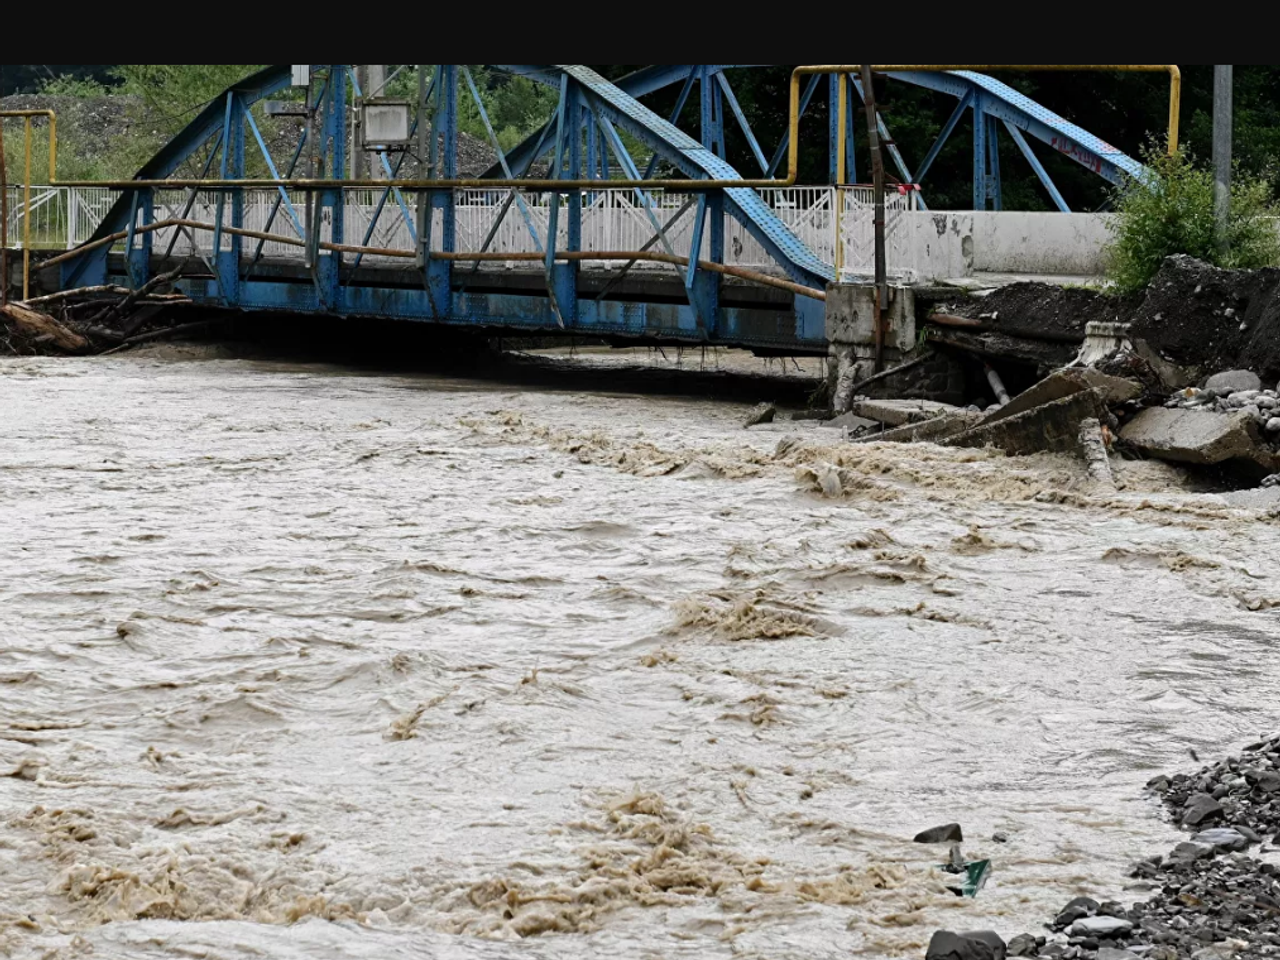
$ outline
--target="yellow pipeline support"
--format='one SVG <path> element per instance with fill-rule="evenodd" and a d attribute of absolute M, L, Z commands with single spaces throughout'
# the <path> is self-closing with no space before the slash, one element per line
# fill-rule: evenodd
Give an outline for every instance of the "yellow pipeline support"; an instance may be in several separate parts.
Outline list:
<path fill-rule="evenodd" d="M 25 168 L 24 175 L 23 228 L 23 300 L 30 296 L 31 236 L 31 209 L 33 118 L 48 118 L 50 143 L 49 158 L 49 181 L 51 185 L 56 179 L 57 138 L 56 113 L 51 110 L 13 110 L 0 112 L 0 123 L 5 119 L 22 119 L 24 123 L 24 146 Z"/>

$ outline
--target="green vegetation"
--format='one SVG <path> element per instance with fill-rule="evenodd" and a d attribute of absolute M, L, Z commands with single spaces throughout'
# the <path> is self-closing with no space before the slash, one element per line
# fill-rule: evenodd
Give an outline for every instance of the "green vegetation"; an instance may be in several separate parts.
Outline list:
<path fill-rule="evenodd" d="M 1116 218 L 1112 225 L 1113 239 L 1109 253 L 1109 276 L 1121 294 L 1143 290 L 1155 276 L 1166 256 L 1183 253 L 1222 267 L 1252 269 L 1280 264 L 1280 240 L 1275 229 L 1278 212 L 1272 199 L 1272 188 L 1269 179 L 1238 170 L 1233 183 L 1226 254 L 1219 254 L 1215 228 L 1214 176 L 1205 166 L 1195 164 L 1185 151 L 1172 155 L 1152 145 L 1143 157 L 1152 174 L 1147 180 L 1130 180 L 1116 192 Z"/>

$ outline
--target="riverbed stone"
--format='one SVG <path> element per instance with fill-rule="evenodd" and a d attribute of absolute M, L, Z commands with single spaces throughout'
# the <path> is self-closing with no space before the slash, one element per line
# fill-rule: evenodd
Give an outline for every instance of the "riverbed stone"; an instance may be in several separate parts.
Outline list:
<path fill-rule="evenodd" d="M 1216 852 L 1214 845 L 1187 841 L 1177 845 L 1170 855 L 1170 861 L 1184 863 L 1193 862 L 1201 860 L 1212 859 Z"/>
<path fill-rule="evenodd" d="M 1007 949 L 1003 941 L 994 934 L 958 934 L 942 931 L 933 936 L 926 955 L 926 960 L 1004 960 L 1007 956 Z"/>
<path fill-rule="evenodd" d="M 1226 395 L 1246 391 L 1259 391 L 1262 387 L 1261 378 L 1249 371 L 1237 370 L 1223 372 L 1210 377 L 1206 383 L 1205 388 L 1221 395 Z"/>
<path fill-rule="evenodd" d="M 1023 934 L 1012 939 L 1007 946 L 1007 956 L 1012 957 L 1034 957 L 1038 954 L 1039 943 L 1036 938 L 1028 934 Z"/>
<path fill-rule="evenodd" d="M 1201 832 L 1192 838 L 1192 843 L 1207 845 L 1217 849 L 1233 852 L 1241 852 L 1247 849 L 1249 845 L 1249 841 L 1244 835 L 1234 828 L 1215 828 Z"/>
<path fill-rule="evenodd" d="M 754 408 L 748 415 L 744 423 L 744 427 L 748 428 L 759 425 L 773 423 L 777 415 L 777 408 L 773 404 L 763 403 Z"/>
<path fill-rule="evenodd" d="M 914 843 L 921 844 L 963 843 L 964 839 L 961 825 L 953 823 L 923 831 L 914 838 Z"/>
<path fill-rule="evenodd" d="M 1221 818 L 1224 812 L 1223 805 L 1210 795 L 1201 793 L 1194 795 L 1187 801 L 1182 816 L 1182 824 L 1189 827 L 1197 827 L 1207 822 Z"/>
<path fill-rule="evenodd" d="M 1129 933 L 1134 929 L 1134 924 L 1128 920 L 1112 917 L 1098 916 L 1082 919 L 1073 924 L 1070 930 L 1071 937 L 1107 939 L 1114 939 Z"/>
<path fill-rule="evenodd" d="M 1101 905 L 1095 900 L 1085 897 L 1080 897 L 1069 902 L 1058 915 L 1054 922 L 1054 926 L 1058 928 L 1068 927 L 1082 919 L 1096 915 Z"/>

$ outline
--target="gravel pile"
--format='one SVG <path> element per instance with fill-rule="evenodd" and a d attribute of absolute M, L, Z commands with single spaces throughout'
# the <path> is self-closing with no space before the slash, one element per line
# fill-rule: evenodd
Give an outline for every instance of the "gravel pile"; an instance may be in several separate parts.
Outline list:
<path fill-rule="evenodd" d="M 1035 957 L 1067 960 L 1257 960 L 1280 957 L 1280 866 L 1258 858 L 1280 848 L 1280 741 L 1280 737 L 1250 745 L 1243 753 L 1195 773 L 1156 777 L 1148 786 L 1164 803 L 1174 821 L 1191 835 L 1167 854 L 1134 865 L 1131 875 L 1137 883 L 1129 890 L 1148 893 L 1148 900 L 1130 905 L 1079 898 L 1067 903 L 1043 935 L 1021 935 L 1005 944 L 1004 952 L 990 946 L 989 934 L 938 935 L 928 955 L 931 960 L 963 960 L 1008 957 Z"/>
<path fill-rule="evenodd" d="M 1272 440 L 1280 442 L 1280 389 L 1263 389 L 1261 381 L 1256 375 L 1246 371 L 1233 371 L 1210 377 L 1204 389 L 1191 388 L 1174 394 L 1166 404 L 1167 408 L 1190 409 L 1229 414 L 1242 413 L 1255 421 Z"/>

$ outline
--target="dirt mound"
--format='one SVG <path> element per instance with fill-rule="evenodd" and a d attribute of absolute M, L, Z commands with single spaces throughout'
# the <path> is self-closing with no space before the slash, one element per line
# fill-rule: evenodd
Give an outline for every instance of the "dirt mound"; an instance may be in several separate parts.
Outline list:
<path fill-rule="evenodd" d="M 1169 360 L 1205 375 L 1233 368 L 1249 368 L 1270 382 L 1280 378 L 1280 270 L 1241 271 L 1220 269 L 1186 256 L 1169 257 L 1145 293 L 1125 298 L 1089 290 L 1034 283 L 1013 284 L 984 298 L 957 305 L 950 312 L 983 322 L 1011 334 L 1026 331 L 1083 336 L 1089 322 L 1130 322 L 1135 336 L 1146 341 Z"/>
<path fill-rule="evenodd" d="M 1114 297 L 1083 288 L 1070 288 L 1041 283 L 1016 283 L 998 290 L 984 298 L 967 302 L 952 311 L 958 315 L 981 320 L 1008 332 L 1023 330 L 1059 334 L 1078 334 L 1082 340 L 1089 322 L 1118 322 L 1130 316 L 1140 301 L 1136 298 L 1127 299 Z"/>
<path fill-rule="evenodd" d="M 1280 376 L 1280 344 L 1276 339 L 1280 308 L 1276 295 L 1280 290 L 1280 270 L 1240 271 L 1218 269 L 1188 256 L 1169 257 L 1147 291 L 1145 299 L 1131 318 L 1136 336 L 1144 338 L 1175 363 L 1199 368 L 1205 375 L 1245 365 L 1270 379 Z"/>
<path fill-rule="evenodd" d="M 57 113 L 59 138 L 79 156 L 92 157 L 103 155 L 109 148 L 113 139 L 129 133 L 132 122 L 131 108 L 137 105 L 133 98 L 118 96 L 84 98 L 67 96 L 29 95 L 16 95 L 0 99 L 0 110 L 53 110 Z M 43 142 L 44 136 L 40 133 L 36 142 Z M 43 124 L 44 120 L 36 120 L 37 124 Z M 11 178 L 16 174 L 11 170 Z"/>

